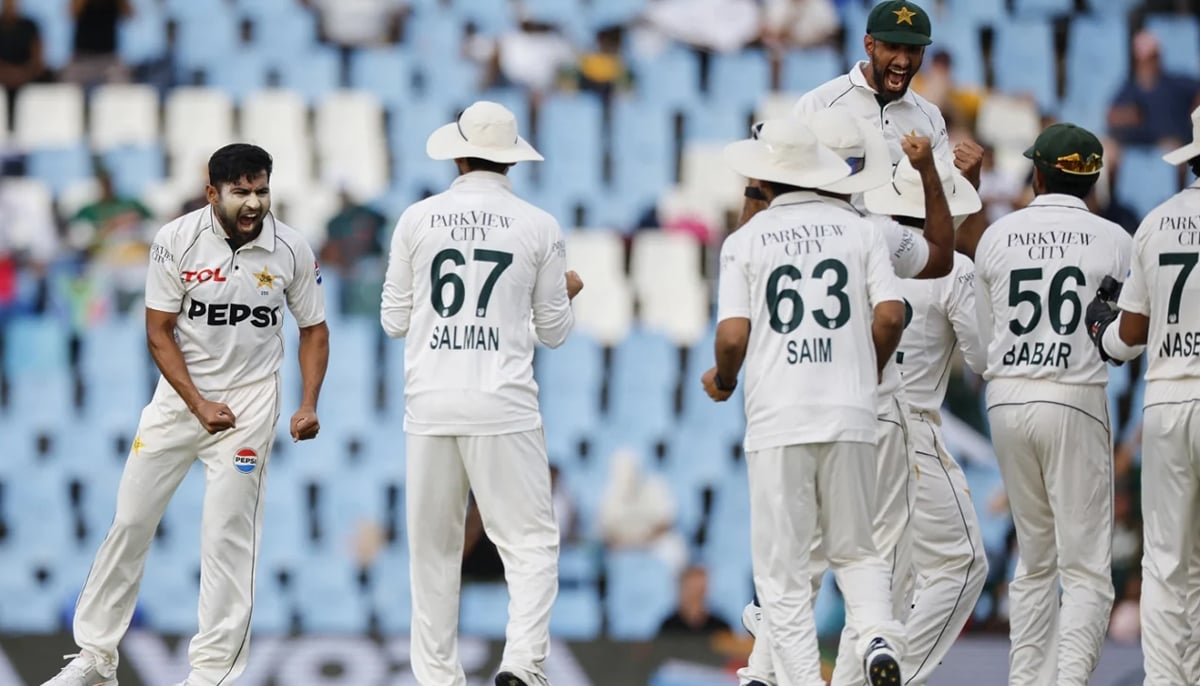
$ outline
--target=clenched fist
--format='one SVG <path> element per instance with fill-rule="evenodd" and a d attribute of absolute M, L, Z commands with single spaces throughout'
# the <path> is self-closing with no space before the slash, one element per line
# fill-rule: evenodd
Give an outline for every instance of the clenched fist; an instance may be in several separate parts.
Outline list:
<path fill-rule="evenodd" d="M 901 138 L 901 147 L 914 169 L 919 171 L 934 165 L 931 140 L 927 137 L 910 134 Z"/>
<path fill-rule="evenodd" d="M 565 274 L 567 292 L 569 299 L 573 299 L 583 289 L 584 285 L 578 274 L 574 271 L 569 271 Z"/>

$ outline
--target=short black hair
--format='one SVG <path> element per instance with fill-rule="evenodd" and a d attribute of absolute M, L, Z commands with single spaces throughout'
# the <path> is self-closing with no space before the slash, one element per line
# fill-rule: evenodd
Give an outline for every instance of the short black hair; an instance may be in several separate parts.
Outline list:
<path fill-rule="evenodd" d="M 484 171 L 502 174 L 507 174 L 509 169 L 514 165 L 507 163 L 501 163 L 475 157 L 465 157 L 466 164 L 471 171 Z"/>
<path fill-rule="evenodd" d="M 1079 175 L 1066 174 L 1057 170 L 1041 168 L 1043 183 L 1047 193 L 1071 195 L 1081 199 L 1085 198 L 1099 179 L 1099 174 Z"/>
<path fill-rule="evenodd" d="M 800 187 L 772 181 L 760 180 L 762 185 L 767 188 L 772 192 L 772 199 L 786 193 L 794 192 L 802 190 Z"/>
<path fill-rule="evenodd" d="M 211 156 L 208 165 L 209 184 L 215 187 L 225 184 L 235 183 L 244 178 L 252 178 L 264 172 L 270 177 L 273 167 L 273 159 L 262 147 L 244 143 L 235 143 L 220 148 Z"/>

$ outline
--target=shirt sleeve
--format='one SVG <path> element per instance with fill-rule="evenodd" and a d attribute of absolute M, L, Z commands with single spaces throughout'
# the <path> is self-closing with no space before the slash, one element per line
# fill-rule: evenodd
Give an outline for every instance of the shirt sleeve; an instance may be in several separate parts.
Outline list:
<path fill-rule="evenodd" d="M 882 302 L 893 301 L 904 301 L 900 281 L 892 267 L 889 254 L 878 234 L 878 229 L 872 226 L 872 230 L 868 234 L 867 273 L 868 299 L 872 309 Z"/>
<path fill-rule="evenodd" d="M 792 111 L 793 115 L 803 116 L 824 108 L 824 104 L 818 98 L 818 89 L 813 89 L 801 96 L 794 105 Z"/>
<path fill-rule="evenodd" d="M 954 168 L 954 154 L 948 134 L 948 129 L 944 117 L 937 108 L 933 108 L 932 120 L 934 127 L 931 138 L 932 150 L 934 157 L 947 164 L 950 168 Z"/>
<path fill-rule="evenodd" d="M 404 338 L 408 332 L 412 311 L 414 287 L 411 261 L 412 257 L 408 242 L 408 227 L 411 223 L 410 213 L 406 211 L 398 221 L 392 236 L 387 269 L 382 292 L 380 317 L 382 326 L 386 334 L 392 338 Z"/>
<path fill-rule="evenodd" d="M 1118 301 L 1118 307 L 1123 310 L 1147 316 L 1151 316 L 1151 305 L 1149 293 L 1148 275 L 1142 262 L 1144 241 L 1136 240 L 1127 277 L 1124 281 Z M 1137 235 L 1141 237 L 1146 229 L 1144 224 Z"/>
<path fill-rule="evenodd" d="M 981 343 L 986 351 L 990 346 L 994 328 L 993 319 L 994 315 L 991 305 L 989 281 L 990 277 L 986 265 L 986 252 L 982 250 L 985 244 L 982 240 L 976 252 L 975 273 L 975 296 L 979 335 Z"/>
<path fill-rule="evenodd" d="M 887 243 L 891 264 L 896 275 L 901 278 L 914 278 L 925 269 L 929 259 L 929 247 L 925 239 L 914 231 L 889 218 L 882 217 L 877 221 Z"/>
<path fill-rule="evenodd" d="M 296 264 L 292 279 L 285 292 L 287 303 L 300 328 L 305 328 L 325 322 L 325 306 L 319 267 L 312 249 L 306 241 L 299 239 L 294 246 Z"/>
<path fill-rule="evenodd" d="M 548 228 L 532 296 L 532 321 L 538 340 L 548 347 L 555 348 L 563 344 L 574 326 L 574 315 L 566 289 L 565 275 L 566 271 L 566 253 L 561 228 L 553 218 L 547 218 Z"/>
<path fill-rule="evenodd" d="M 962 268 L 955 270 L 954 279 L 947 304 L 947 316 L 955 332 L 959 347 L 968 366 L 977 374 L 982 374 L 987 364 L 987 351 L 982 341 L 978 309 L 976 302 L 975 269 L 969 259 L 962 257 L 964 264 Z"/>
<path fill-rule="evenodd" d="M 145 291 L 145 304 L 147 308 L 168 313 L 180 313 L 186 292 L 178 263 L 179 256 L 175 254 L 174 238 L 175 233 L 169 225 L 159 230 L 151 244 Z"/>
<path fill-rule="evenodd" d="M 744 247 L 743 233 L 735 233 L 726 238 L 722 246 L 720 258 L 718 294 L 718 321 L 736 318 L 751 318 L 750 287 L 750 277 Z"/>

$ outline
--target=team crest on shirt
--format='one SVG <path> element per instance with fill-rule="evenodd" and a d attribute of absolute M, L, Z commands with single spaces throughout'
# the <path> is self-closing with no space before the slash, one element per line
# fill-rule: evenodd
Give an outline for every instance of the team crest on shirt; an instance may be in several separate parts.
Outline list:
<path fill-rule="evenodd" d="M 256 285 L 259 290 L 260 295 L 268 295 L 270 291 L 274 289 L 276 281 L 279 277 L 271 274 L 265 265 L 261 271 L 252 275 L 256 280 Z"/>
<path fill-rule="evenodd" d="M 233 459 L 233 463 L 236 469 L 243 474 L 252 474 L 258 465 L 258 457 L 256 451 L 250 448 L 242 448 L 236 452 Z"/>

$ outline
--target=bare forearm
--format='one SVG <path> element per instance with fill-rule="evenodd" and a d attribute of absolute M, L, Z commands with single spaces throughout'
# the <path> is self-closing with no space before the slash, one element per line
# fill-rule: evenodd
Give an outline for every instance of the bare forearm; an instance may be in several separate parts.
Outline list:
<path fill-rule="evenodd" d="M 193 413 L 203 399 L 192 379 L 181 351 L 172 332 L 155 329 L 147 333 L 148 347 L 157 367 L 163 376 Z"/>
<path fill-rule="evenodd" d="M 728 386 L 737 378 L 744 360 L 745 350 L 745 345 L 725 344 L 718 342 L 715 351 L 717 373 L 724 385 Z"/>
<path fill-rule="evenodd" d="M 973 260 L 979 242 L 988 225 L 986 213 L 981 210 L 966 219 L 956 232 L 955 241 L 955 247 L 957 251 L 965 255 Z"/>
<path fill-rule="evenodd" d="M 872 324 L 872 336 L 876 354 L 877 370 L 881 375 L 885 366 L 895 353 L 901 340 L 904 322 L 904 306 L 902 302 L 896 301 L 890 301 L 879 304 L 875 309 L 875 314 Z"/>
<path fill-rule="evenodd" d="M 327 324 L 321 323 L 301 330 L 298 354 L 302 379 L 302 406 L 315 409 L 318 403 L 319 395 L 328 364 L 329 350 L 329 334 Z"/>
<path fill-rule="evenodd" d="M 932 272 L 931 276 L 945 276 L 952 270 L 955 241 L 953 221 L 936 167 L 931 163 L 921 170 L 926 218 L 924 230 L 926 239 L 930 245 L 930 256 L 926 271 Z"/>

